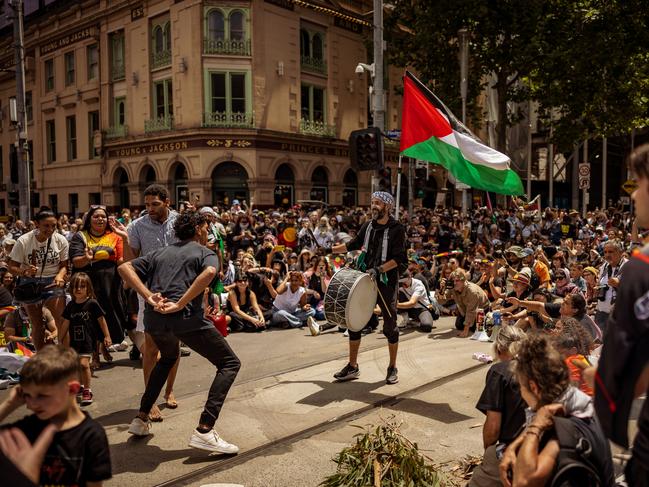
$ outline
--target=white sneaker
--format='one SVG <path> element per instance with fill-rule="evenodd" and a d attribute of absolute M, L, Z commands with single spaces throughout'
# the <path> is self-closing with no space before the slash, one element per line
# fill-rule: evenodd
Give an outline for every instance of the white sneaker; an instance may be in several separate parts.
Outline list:
<path fill-rule="evenodd" d="M 124 341 L 118 344 L 114 344 L 109 347 L 106 349 L 110 352 L 119 352 L 124 351 L 128 349 L 128 342 Z"/>
<path fill-rule="evenodd" d="M 313 337 L 314 336 L 318 336 L 320 333 L 320 326 L 315 320 L 313 317 L 309 316 L 308 318 L 307 316 L 307 325 Z"/>
<path fill-rule="evenodd" d="M 151 434 L 150 430 L 151 426 L 150 421 L 143 421 L 141 418 L 137 417 L 132 420 L 132 421 L 129 427 L 128 432 L 129 433 L 136 436 L 147 436 Z"/>
<path fill-rule="evenodd" d="M 213 429 L 206 433 L 201 433 L 197 430 L 194 430 L 189 441 L 189 446 L 194 448 L 211 452 L 214 452 L 226 454 L 235 454 L 239 452 L 238 446 L 229 443 L 222 439 L 214 429 Z"/>

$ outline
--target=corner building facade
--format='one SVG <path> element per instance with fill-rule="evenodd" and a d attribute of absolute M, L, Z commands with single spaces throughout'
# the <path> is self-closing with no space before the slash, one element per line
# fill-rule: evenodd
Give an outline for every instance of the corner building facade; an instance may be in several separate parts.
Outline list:
<path fill-rule="evenodd" d="M 25 16 L 28 134 L 32 164 L 33 205 L 48 204 L 59 211 L 75 213 L 100 202 L 114 208 L 143 206 L 143 188 L 156 181 L 170 188 L 173 203 L 192 199 L 204 204 L 229 204 L 234 199 L 253 200 L 258 207 L 290 205 L 299 200 L 320 200 L 335 205 L 369 204 L 370 173 L 351 170 L 347 142 L 350 131 L 368 126 L 370 76 L 355 74 L 357 64 L 368 60 L 363 37 L 371 28 L 360 14 L 371 9 L 371 2 L 341 2 L 289 0 L 161 0 L 155 1 L 97 0 L 76 2 L 55 1 Z M 386 85 L 386 128 L 398 128 L 401 99 L 390 88 L 400 80 L 400 72 L 392 71 L 397 79 Z M 8 191 L 17 189 L 14 164 L 4 164 L 0 202 L 5 202 Z M 12 73 L 0 76 L 0 100 L 6 107 L 16 90 Z M 4 130 L 0 134 L 2 153 L 7 161 L 16 135 L 5 116 Z M 397 146 L 386 146 L 386 163 L 396 164 Z M 4 27 L 5 48 L 10 42 L 11 25 Z M 12 65 L 12 55 L 0 60 L 3 66 Z"/>

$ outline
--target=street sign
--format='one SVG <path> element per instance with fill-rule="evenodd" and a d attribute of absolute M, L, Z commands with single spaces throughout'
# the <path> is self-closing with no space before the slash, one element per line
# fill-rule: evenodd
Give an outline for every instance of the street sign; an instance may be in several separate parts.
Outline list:
<path fill-rule="evenodd" d="M 636 181 L 634 180 L 626 180 L 622 185 L 622 189 L 629 195 L 630 195 L 637 189 L 638 185 Z"/>
<path fill-rule="evenodd" d="M 590 185 L 590 178 L 584 178 L 580 177 L 579 180 L 579 189 L 584 190 L 589 189 Z"/>
<path fill-rule="evenodd" d="M 590 178 L 590 164 L 586 163 L 580 163 L 578 168 L 579 172 L 579 176 L 583 178 Z"/>
<path fill-rule="evenodd" d="M 386 134 L 388 138 L 393 139 L 400 139 L 401 135 L 401 130 L 395 129 L 394 130 L 390 130 L 386 131 Z"/>

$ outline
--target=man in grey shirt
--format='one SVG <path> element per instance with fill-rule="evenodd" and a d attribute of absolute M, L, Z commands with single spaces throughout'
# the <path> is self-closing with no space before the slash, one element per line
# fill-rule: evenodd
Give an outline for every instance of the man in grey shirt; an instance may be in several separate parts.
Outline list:
<path fill-rule="evenodd" d="M 124 238 L 124 261 L 128 261 L 141 256 L 145 256 L 159 249 L 173 244 L 178 241 L 175 235 L 174 226 L 178 213 L 170 208 L 169 193 L 163 185 L 153 184 L 145 188 L 144 195 L 146 214 L 133 221 L 126 229 L 128 238 Z M 158 359 L 159 349 L 149 333 L 145 332 L 144 323 L 144 299 L 138 295 L 139 306 L 138 311 L 135 346 L 142 352 L 142 364 L 145 386 L 148 382 L 152 370 Z M 168 376 L 167 385 L 164 396 L 166 401 L 167 407 L 173 409 L 178 406 L 173 394 L 173 388 L 178 366 L 177 361 Z M 162 417 L 159 409 L 155 404 L 151 410 L 150 417 L 152 421 L 162 421 Z"/>

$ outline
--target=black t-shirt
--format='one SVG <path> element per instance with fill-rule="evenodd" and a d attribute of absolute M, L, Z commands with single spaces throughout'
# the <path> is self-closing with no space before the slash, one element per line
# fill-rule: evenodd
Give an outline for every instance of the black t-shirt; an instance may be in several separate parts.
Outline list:
<path fill-rule="evenodd" d="M 491 366 L 487 374 L 485 387 L 477 404 L 476 408 L 485 414 L 489 411 L 501 412 L 501 424 L 498 442 L 507 444 L 514 440 L 525 421 L 525 404 L 521 396 L 519 387 L 511 370 L 509 362 L 499 362 Z"/>
<path fill-rule="evenodd" d="M 65 306 L 62 317 L 70 321 L 69 330 L 70 346 L 79 353 L 92 353 L 95 349 L 94 345 L 96 340 L 100 339 L 103 336 L 98 323 L 99 318 L 106 315 L 97 301 L 93 299 L 89 299 L 82 303 L 77 303 L 73 300 Z"/>
<path fill-rule="evenodd" d="M 79 425 L 67 430 L 57 432 L 46 454 L 41 468 L 40 485 L 45 486 L 85 486 L 87 482 L 97 482 L 110 479 L 112 475 L 109 448 L 105 432 L 101 425 L 84 413 L 86 417 Z M 17 427 L 23 431 L 32 445 L 49 422 L 38 419 L 35 415 L 30 415 L 7 427 Z"/>
<path fill-rule="evenodd" d="M 13 298 L 11 294 L 8 289 L 7 290 L 4 286 L 0 286 L 0 307 L 2 307 L 11 306 L 13 302 Z"/>
<path fill-rule="evenodd" d="M 159 293 L 172 302 L 177 302 L 197 278 L 206 268 L 211 266 L 218 270 L 219 262 L 217 255 L 211 250 L 194 241 L 185 241 L 176 243 L 166 247 L 158 249 L 144 256 L 139 257 L 130 262 L 135 270 L 153 293 Z M 168 314 L 162 314 L 157 312 L 146 302 L 144 314 L 144 324 L 147 331 L 155 329 L 182 333 L 214 326 L 203 315 L 202 292 L 180 312 Z"/>

